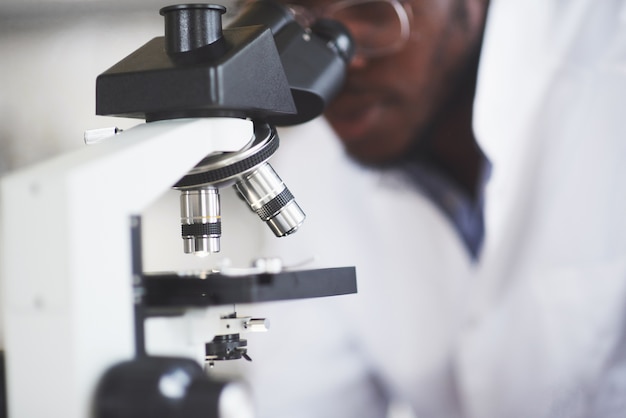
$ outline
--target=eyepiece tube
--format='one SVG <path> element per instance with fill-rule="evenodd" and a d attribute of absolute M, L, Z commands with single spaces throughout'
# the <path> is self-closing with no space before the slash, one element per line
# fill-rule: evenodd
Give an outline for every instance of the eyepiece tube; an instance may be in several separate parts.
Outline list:
<path fill-rule="evenodd" d="M 165 48 L 168 54 L 186 52 L 212 44 L 218 41 L 222 38 L 222 24 L 221 15 L 227 11 L 224 6 L 212 4 L 180 4 L 161 8 L 160 13 L 165 18 Z"/>

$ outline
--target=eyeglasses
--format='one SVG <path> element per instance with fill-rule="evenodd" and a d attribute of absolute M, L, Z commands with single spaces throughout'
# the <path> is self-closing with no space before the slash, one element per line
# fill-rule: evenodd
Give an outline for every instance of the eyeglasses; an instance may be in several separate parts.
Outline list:
<path fill-rule="evenodd" d="M 401 0 L 341 0 L 321 8 L 308 8 L 302 5 L 290 4 L 286 5 L 299 23 L 306 27 L 310 27 L 314 21 L 320 18 L 328 18 L 336 20 L 346 25 L 355 40 L 356 48 L 356 53 L 364 57 L 378 57 L 390 54 L 401 49 L 409 38 L 410 34 L 410 24 L 412 16 L 410 6 Z"/>

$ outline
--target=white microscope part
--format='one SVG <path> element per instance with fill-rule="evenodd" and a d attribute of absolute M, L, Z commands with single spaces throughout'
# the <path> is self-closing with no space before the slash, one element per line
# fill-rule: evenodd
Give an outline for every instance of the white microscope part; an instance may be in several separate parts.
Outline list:
<path fill-rule="evenodd" d="M 134 357 L 134 320 L 130 228 L 131 216 L 139 214 L 184 175 L 201 159 L 210 153 L 238 151 L 249 142 L 253 134 L 252 121 L 234 118 L 204 118 L 161 121 L 138 125 L 100 143 L 8 175 L 1 180 L 1 279 L 3 326 L 6 355 L 9 416 L 13 418 L 84 418 L 90 416 L 90 401 L 97 382 L 105 370 L 114 364 Z M 35 242 L 38 256 L 32 259 Z"/>

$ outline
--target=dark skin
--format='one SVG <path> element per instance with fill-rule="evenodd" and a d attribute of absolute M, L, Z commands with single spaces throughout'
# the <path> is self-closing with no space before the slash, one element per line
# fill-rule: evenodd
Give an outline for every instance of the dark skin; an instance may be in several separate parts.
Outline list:
<path fill-rule="evenodd" d="M 481 186 L 483 165 L 484 161 L 481 150 L 477 144 L 473 132 L 472 123 L 477 63 L 459 80 L 459 86 L 439 112 L 439 117 L 435 118 L 430 128 L 432 133 L 427 133 L 416 139 L 414 143 L 414 149 L 405 155 L 407 159 L 420 158 L 428 161 L 439 168 L 453 179 L 473 198 L 477 197 Z"/>
<path fill-rule="evenodd" d="M 479 52 L 488 0 L 408 0 L 405 6 L 412 16 L 410 39 L 399 51 L 381 57 L 369 58 L 358 54 L 351 62 L 345 87 L 325 112 L 325 116 L 342 141 L 348 154 L 357 161 L 366 165 L 384 167 L 415 159 L 426 160 L 440 168 L 472 196 L 476 195 L 481 172 L 481 154 L 474 137 L 472 127 L 472 111 Z M 323 8 L 337 0 L 298 0 L 297 3 L 310 8 Z M 343 22 L 352 31 L 361 30 L 350 26 L 349 22 Z"/>

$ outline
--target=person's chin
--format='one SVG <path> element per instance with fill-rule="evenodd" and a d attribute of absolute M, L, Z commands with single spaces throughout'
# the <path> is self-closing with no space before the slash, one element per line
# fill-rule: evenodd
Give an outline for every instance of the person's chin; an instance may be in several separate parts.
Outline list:
<path fill-rule="evenodd" d="M 395 165 L 399 158 L 395 155 L 390 153 L 379 141 L 364 140 L 360 142 L 353 142 L 351 143 L 343 142 L 345 152 L 351 159 L 360 165 L 372 168 L 387 168 Z"/>

